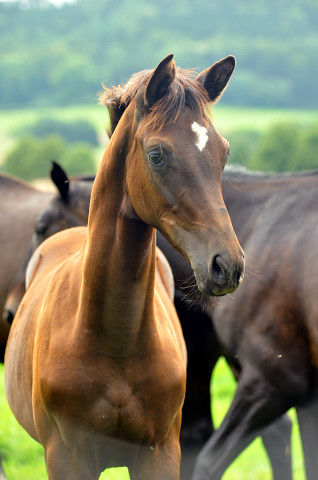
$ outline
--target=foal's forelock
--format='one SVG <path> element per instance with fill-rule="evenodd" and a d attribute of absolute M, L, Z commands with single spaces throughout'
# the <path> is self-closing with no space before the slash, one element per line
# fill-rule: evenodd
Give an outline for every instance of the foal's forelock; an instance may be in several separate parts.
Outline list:
<path fill-rule="evenodd" d="M 184 107 L 188 107 L 204 119 L 209 118 L 209 112 L 207 106 L 209 102 L 208 94 L 202 84 L 196 80 L 197 73 L 193 70 L 185 70 L 177 68 L 175 79 L 169 88 L 166 94 L 149 109 L 146 121 L 147 125 L 155 128 L 158 130 L 164 125 L 176 121 Z M 104 87 L 104 91 L 100 93 L 99 99 L 100 103 L 106 105 L 109 110 L 115 109 L 120 110 L 122 114 L 140 89 L 145 87 L 152 74 L 151 70 L 146 70 L 133 75 L 126 85 L 122 86 L 119 85 L 110 89 Z"/>

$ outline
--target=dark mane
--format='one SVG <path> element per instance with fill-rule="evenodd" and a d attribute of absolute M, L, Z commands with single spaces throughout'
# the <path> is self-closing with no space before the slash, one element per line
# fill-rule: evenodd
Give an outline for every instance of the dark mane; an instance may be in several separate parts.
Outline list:
<path fill-rule="evenodd" d="M 163 125 L 174 121 L 178 116 L 182 109 L 186 106 L 195 111 L 205 118 L 208 117 L 207 105 L 209 102 L 208 94 L 202 84 L 195 79 L 197 73 L 193 70 L 186 70 L 177 68 L 175 80 L 171 85 L 167 94 L 150 109 L 146 124 L 150 124 L 159 129 Z M 99 99 L 100 103 L 106 105 L 112 115 L 112 109 L 116 109 L 120 113 L 119 118 L 140 89 L 146 86 L 152 74 L 152 70 L 145 70 L 133 75 L 126 85 L 122 86 L 118 85 L 110 89 L 104 87 L 104 91 L 100 92 Z"/>

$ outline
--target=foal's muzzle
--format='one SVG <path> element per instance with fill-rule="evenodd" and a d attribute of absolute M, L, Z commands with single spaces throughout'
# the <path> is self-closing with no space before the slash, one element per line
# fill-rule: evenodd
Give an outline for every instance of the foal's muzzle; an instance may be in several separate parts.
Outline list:
<path fill-rule="evenodd" d="M 227 253 L 219 253 L 214 255 L 207 271 L 207 275 L 202 275 L 197 268 L 195 271 L 195 275 L 199 289 L 205 294 L 211 296 L 220 296 L 232 293 L 238 288 L 244 277 L 244 255 L 243 252 L 235 262 L 232 261 Z"/>

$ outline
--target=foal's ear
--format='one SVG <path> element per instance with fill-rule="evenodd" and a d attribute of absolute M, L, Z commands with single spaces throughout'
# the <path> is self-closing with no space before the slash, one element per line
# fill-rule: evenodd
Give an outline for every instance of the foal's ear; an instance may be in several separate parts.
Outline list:
<path fill-rule="evenodd" d="M 175 63 L 173 59 L 173 54 L 170 54 L 162 60 L 155 69 L 152 74 L 147 84 L 144 98 L 146 106 L 150 107 L 164 96 L 167 92 L 171 83 L 175 80 L 176 70 Z"/>
<path fill-rule="evenodd" d="M 226 87 L 234 70 L 235 66 L 235 59 L 233 56 L 229 56 L 212 65 L 210 68 L 204 70 L 197 76 L 197 80 L 204 86 L 208 93 L 210 101 L 214 102 L 220 98 Z"/>
<path fill-rule="evenodd" d="M 52 180 L 56 186 L 64 202 L 67 203 L 68 199 L 69 185 L 69 180 L 66 174 L 60 165 L 53 161 L 52 162 L 52 166 L 50 174 Z"/>

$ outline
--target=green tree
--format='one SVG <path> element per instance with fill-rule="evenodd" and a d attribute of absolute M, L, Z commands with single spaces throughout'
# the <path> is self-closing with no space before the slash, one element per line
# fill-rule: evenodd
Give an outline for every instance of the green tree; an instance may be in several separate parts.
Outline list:
<path fill-rule="evenodd" d="M 56 134 L 52 134 L 40 140 L 36 139 L 37 147 L 36 145 L 37 153 L 35 159 L 37 166 L 37 174 L 35 178 L 41 178 L 46 177 L 51 165 L 52 160 L 60 161 L 64 153 L 67 148 L 67 144 L 62 137 Z"/>
<path fill-rule="evenodd" d="M 295 169 L 294 153 L 297 148 L 301 127 L 296 124 L 282 123 L 274 125 L 268 129 L 260 140 L 251 160 L 250 165 L 251 168 L 256 170 L 281 172 L 288 171 L 294 171 Z"/>
<path fill-rule="evenodd" d="M 38 166 L 36 161 L 38 154 L 39 150 L 39 146 L 37 142 L 31 137 L 27 137 L 20 140 L 18 144 L 9 152 L 5 161 L 3 165 L 3 170 L 7 173 L 23 178 L 25 180 L 30 180 L 36 178 L 37 174 Z"/>
<path fill-rule="evenodd" d="M 56 8 L 46 0 L 0 1 L 0 106 L 10 108 L 25 105 L 75 104 L 94 101 L 102 81 L 109 85 L 126 82 L 132 73 L 147 68 L 152 68 L 170 51 L 174 52 L 179 67 L 204 69 L 214 61 L 230 53 L 236 55 L 238 67 L 230 87 L 221 102 L 242 105 L 318 108 L 318 83 L 312 80 L 318 77 L 318 62 L 313 61 L 318 55 L 318 3 L 312 0 L 268 0 L 264 2 L 225 0 L 219 2 L 208 0 L 175 0 L 139 1 L 138 7 L 130 0 L 95 0 L 93 8 L 91 0 L 82 0 Z"/>
<path fill-rule="evenodd" d="M 89 174 L 94 174 L 96 170 L 93 152 L 89 144 L 80 143 L 74 144 L 67 144 L 59 135 L 51 135 L 41 139 L 31 137 L 21 139 L 7 156 L 3 166 L 4 171 L 28 181 L 40 178 L 47 178 L 51 165 L 53 159 L 64 166 L 70 175 Z"/>
<path fill-rule="evenodd" d="M 80 99 L 80 103 L 93 101 L 93 97 L 92 93 L 97 91 L 100 87 L 102 79 L 97 79 L 96 71 L 90 59 L 83 55 L 78 55 L 74 58 L 74 54 L 70 57 L 66 57 L 64 61 L 59 63 L 52 71 L 50 81 L 51 79 L 51 85 L 54 90 L 54 94 L 55 102 L 62 105 L 76 103 L 76 98 Z M 64 88 L 60 88 L 62 84 Z"/>
<path fill-rule="evenodd" d="M 314 169 L 318 168 L 318 124 L 315 124 L 302 130 L 299 135 L 297 145 L 294 153 L 294 157 L 293 161 L 295 170 L 307 170 Z"/>
<path fill-rule="evenodd" d="M 91 148 L 88 144 L 84 143 L 76 143 L 69 148 L 65 150 L 61 158 L 61 163 L 65 168 L 69 175 L 83 175 L 81 174 L 94 175 L 96 172 L 96 168 L 94 156 Z"/>
<path fill-rule="evenodd" d="M 56 134 L 62 137 L 64 141 L 72 143 L 81 142 L 86 142 L 98 147 L 99 142 L 97 132 L 93 125 L 90 122 L 83 120 L 74 121 L 70 122 L 66 122 L 52 118 L 42 118 L 28 128 L 23 128 L 23 133 L 26 134 L 26 133 L 36 137 L 42 138 L 52 134 Z M 21 130 L 17 130 L 16 133 L 19 137 Z"/>
<path fill-rule="evenodd" d="M 230 144 L 230 156 L 228 160 L 230 164 L 238 165 L 242 165 L 249 168 L 250 163 L 259 141 L 261 137 L 261 133 L 256 130 L 236 130 L 231 132 L 227 135 L 227 139 Z"/>

